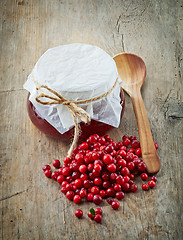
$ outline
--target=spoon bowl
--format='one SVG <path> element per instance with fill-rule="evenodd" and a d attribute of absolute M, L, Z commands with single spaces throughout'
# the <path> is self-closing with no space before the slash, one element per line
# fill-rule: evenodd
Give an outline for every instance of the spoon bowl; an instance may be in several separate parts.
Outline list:
<path fill-rule="evenodd" d="M 113 58 L 115 61 L 117 66 L 118 72 L 122 80 L 123 80 L 122 85 L 123 89 L 130 95 L 131 95 L 131 91 L 133 86 L 135 85 L 135 87 L 137 86 L 141 88 L 142 85 L 145 79 L 146 73 L 146 67 L 144 62 L 141 58 L 136 55 L 129 53 L 123 53 L 115 56 Z"/>
<path fill-rule="evenodd" d="M 122 80 L 122 86 L 125 91 L 129 94 L 132 100 L 133 106 L 137 121 L 139 133 L 139 137 L 141 146 L 143 160 L 146 164 L 148 173 L 153 174 L 157 173 L 160 169 L 161 164 L 153 141 L 151 132 L 147 115 L 146 111 L 141 94 L 140 90 L 143 83 L 145 79 L 146 73 L 146 67 L 144 62 L 139 56 L 129 53 L 122 53 L 112 57 L 116 63 L 117 68 L 120 76 Z"/>

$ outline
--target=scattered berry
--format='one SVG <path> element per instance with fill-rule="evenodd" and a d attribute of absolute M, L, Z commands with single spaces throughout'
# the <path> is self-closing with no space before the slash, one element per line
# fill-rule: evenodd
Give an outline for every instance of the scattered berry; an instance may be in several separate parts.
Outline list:
<path fill-rule="evenodd" d="M 150 188 L 154 188 L 156 184 L 153 180 L 150 180 L 148 183 L 148 184 Z"/>
<path fill-rule="evenodd" d="M 151 175 L 150 180 L 154 180 L 152 181 L 157 182 L 157 177 L 153 176 L 152 177 Z"/>
<path fill-rule="evenodd" d="M 51 170 L 45 170 L 45 176 L 49 178 L 51 178 L 52 174 Z"/>
<path fill-rule="evenodd" d="M 58 160 L 54 160 L 53 162 L 53 166 L 56 168 L 60 168 L 60 161 Z"/>
<path fill-rule="evenodd" d="M 148 179 L 148 175 L 146 173 L 142 173 L 141 175 L 141 179 L 144 181 L 146 181 Z"/>
<path fill-rule="evenodd" d="M 75 212 L 75 216 L 78 218 L 82 218 L 83 214 L 83 211 L 79 209 L 78 208 Z"/>
<path fill-rule="evenodd" d="M 142 187 L 143 190 L 147 191 L 149 188 L 148 184 L 143 184 Z"/>
<path fill-rule="evenodd" d="M 90 212 L 88 212 L 88 217 L 93 220 L 94 219 L 94 215 Z"/>
<path fill-rule="evenodd" d="M 102 215 L 102 209 L 100 208 L 96 208 L 95 210 L 95 214 L 99 214 Z"/>
<path fill-rule="evenodd" d="M 120 205 L 121 204 L 117 201 L 113 201 L 111 204 L 111 207 L 115 210 L 119 209 Z"/>
<path fill-rule="evenodd" d="M 47 170 L 51 170 L 51 167 L 48 165 L 44 165 L 42 168 L 44 172 Z"/>
<path fill-rule="evenodd" d="M 94 221 L 98 223 L 101 223 L 102 219 L 102 216 L 100 214 L 96 214 L 94 218 Z"/>

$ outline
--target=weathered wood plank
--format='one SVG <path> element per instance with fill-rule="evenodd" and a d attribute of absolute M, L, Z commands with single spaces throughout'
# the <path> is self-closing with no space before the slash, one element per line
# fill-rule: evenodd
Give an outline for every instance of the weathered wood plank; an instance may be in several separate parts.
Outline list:
<path fill-rule="evenodd" d="M 0 0 L 0 7 L 0 73 L 0 95 L 1 99 L 0 108 L 0 127 L 1 131 L 0 140 L 1 167 L 0 180 L 1 225 L 1 239 L 155 239 L 183 239 L 182 215 L 183 181 L 182 159 L 183 143 L 182 121 L 183 117 L 182 75 L 183 26 L 183 2 L 174 0 L 153 1 L 149 0 L 117 0 L 113 1 L 95 0 L 37 0 Z M 76 206 L 68 201 L 60 192 L 59 186 L 44 177 L 41 168 L 43 164 L 52 162 L 53 158 L 63 158 L 67 152 L 68 144 L 48 138 L 42 134 L 33 126 L 28 118 L 26 110 L 26 93 L 22 86 L 40 55 L 49 48 L 62 44 L 67 44 L 73 42 L 87 43 L 97 45 L 105 50 L 112 56 L 120 52 L 132 52 L 141 56 L 147 65 L 147 76 L 142 91 L 154 139 L 160 145 L 159 154 L 162 164 L 162 168 L 159 174 L 159 181 L 156 189 L 145 193 L 140 190 L 135 194 L 129 194 L 121 203 L 120 210 L 115 212 L 106 204 L 102 205 L 104 212 L 103 225 L 97 225 L 86 217 L 86 213 L 92 204 L 83 204 L 81 207 L 85 213 L 85 217 L 80 221 L 75 218 L 74 213 Z M 110 134 L 117 142 L 124 133 L 138 135 L 137 126 L 130 99 L 126 94 L 126 110 L 119 129 L 112 130 Z M 138 183 L 140 189 L 140 179 Z"/>

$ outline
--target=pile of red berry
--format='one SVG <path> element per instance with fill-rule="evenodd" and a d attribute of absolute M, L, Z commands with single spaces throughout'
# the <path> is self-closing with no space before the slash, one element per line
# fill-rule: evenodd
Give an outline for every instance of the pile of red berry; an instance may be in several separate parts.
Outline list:
<path fill-rule="evenodd" d="M 46 177 L 56 180 L 61 186 L 61 192 L 65 194 L 68 199 L 73 201 L 77 204 L 81 203 L 83 198 L 98 205 L 102 203 L 103 199 L 111 197 L 121 200 L 125 197 L 125 193 L 132 192 L 136 192 L 138 188 L 134 181 L 134 180 L 137 175 L 141 175 L 141 179 L 144 181 L 148 179 L 148 176 L 146 170 L 146 164 L 140 159 L 141 153 L 140 143 L 135 136 L 130 136 L 124 135 L 121 141 L 117 143 L 111 139 L 107 134 L 105 137 L 100 137 L 96 134 L 91 136 L 84 142 L 74 149 L 72 157 L 65 157 L 63 166 L 60 165 L 60 160 L 53 160 L 53 166 L 59 170 L 52 172 L 49 165 L 42 166 Z M 148 190 L 149 186 L 151 188 L 155 187 L 157 179 L 154 175 L 147 184 L 142 185 L 142 190 Z M 110 203 L 113 209 L 119 209 L 119 202 L 114 200 Z M 158 148 L 158 146 L 155 142 L 155 147 Z"/>

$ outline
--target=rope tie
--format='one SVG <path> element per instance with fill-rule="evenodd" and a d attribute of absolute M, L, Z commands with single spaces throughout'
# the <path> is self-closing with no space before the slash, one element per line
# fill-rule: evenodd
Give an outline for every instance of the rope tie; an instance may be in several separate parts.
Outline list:
<path fill-rule="evenodd" d="M 82 122 L 87 123 L 91 122 L 90 121 L 90 118 L 87 112 L 77 105 L 78 104 L 82 104 L 92 102 L 100 99 L 110 94 L 115 87 L 117 83 L 118 79 L 118 76 L 112 88 L 107 92 L 99 96 L 92 98 L 84 100 L 76 101 L 72 101 L 65 98 L 61 95 L 52 89 L 45 85 L 40 85 L 39 87 L 37 83 L 34 79 L 34 82 L 36 86 L 36 90 L 40 90 L 42 92 L 36 96 L 35 100 L 39 103 L 44 105 L 61 104 L 67 107 L 71 114 L 74 121 L 75 126 L 74 133 L 74 138 L 72 143 L 68 152 L 68 157 L 71 157 L 73 150 L 77 143 L 79 136 L 79 126 L 77 120 L 77 116 Z M 46 89 L 54 95 L 54 96 L 49 95 L 45 93 L 42 89 Z M 48 101 L 44 101 L 39 98 L 44 98 L 51 99 Z"/>

